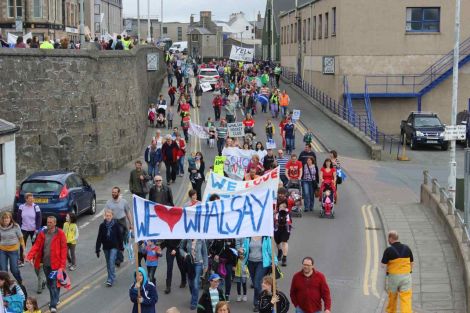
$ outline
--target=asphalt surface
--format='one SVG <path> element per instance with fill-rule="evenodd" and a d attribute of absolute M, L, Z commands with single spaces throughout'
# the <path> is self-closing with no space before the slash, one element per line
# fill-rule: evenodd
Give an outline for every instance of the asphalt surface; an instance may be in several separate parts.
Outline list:
<path fill-rule="evenodd" d="M 294 219 L 289 249 L 288 266 L 283 268 L 284 278 L 279 281 L 279 288 L 288 295 L 292 275 L 300 269 L 301 259 L 310 254 L 315 260 L 316 268 L 325 274 L 329 283 L 333 299 L 332 312 L 375 312 L 380 303 L 383 283 L 377 260 L 384 246 L 379 221 L 368 197 L 358 182 L 351 177 L 340 187 L 335 219 L 319 219 L 318 214 L 318 202 L 314 203 L 316 211 Z M 80 236 L 77 248 L 77 257 L 78 269 L 71 273 L 73 289 L 62 294 L 58 311 L 71 313 L 80 312 L 130 312 L 132 307 L 128 294 L 128 289 L 132 283 L 135 266 L 127 260 L 117 271 L 117 280 L 112 288 L 105 288 L 106 273 L 104 256 L 97 260 L 94 249 L 98 226 L 102 220 L 101 211 L 106 201 L 110 196 L 112 186 L 119 186 L 124 192 L 124 197 L 130 200 L 131 196 L 128 191 L 128 175 L 133 166 L 133 161 L 126 166 L 103 177 L 90 180 L 97 191 L 98 213 L 94 216 L 83 216 L 79 218 Z M 364 148 L 359 146 L 342 131 L 338 137 L 334 135 L 337 127 L 324 116 L 306 105 L 304 99 L 300 95 L 291 93 L 292 109 L 302 109 L 300 129 L 296 135 L 296 153 L 302 152 L 302 132 L 308 127 L 313 129 L 315 134 L 322 138 L 322 142 L 331 148 L 342 143 L 348 147 L 348 154 L 353 158 L 365 158 L 367 154 Z M 189 289 L 178 289 L 180 279 L 176 264 L 174 268 L 172 294 L 164 295 L 166 266 L 165 258 L 161 258 L 157 272 L 157 286 L 159 298 L 157 306 L 159 312 L 164 312 L 168 307 L 176 306 L 183 312 L 189 312 Z M 204 95 L 201 110 L 191 110 L 192 121 L 202 125 L 210 115 L 213 119 L 213 110 L 211 105 L 212 95 L 208 93 Z M 186 176 L 177 178 L 177 182 L 171 186 L 177 203 L 181 204 L 186 201 L 190 183 Z M 204 141 L 191 139 L 189 151 L 199 151 L 203 153 L 207 169 L 216 154 L 216 148 L 210 149 Z M 251 312 L 252 289 L 248 290 L 249 301 L 245 303 L 235 303 L 236 289 L 233 285 L 231 307 L 232 312 Z M 35 277 L 30 266 L 26 265 L 22 271 L 25 283 L 31 295 L 35 296 Z M 264 124 L 270 114 L 259 114 L 255 116 L 256 121 L 255 130 L 264 143 Z M 326 148 L 316 140 L 314 149 L 321 164 L 326 156 Z M 40 305 L 46 305 L 48 301 L 47 288 L 44 293 L 38 296 Z M 156 129 L 149 128 L 146 136 L 149 143 Z M 276 140 L 279 148 L 280 144 L 279 130 L 276 128 Z M 239 112 L 237 122 L 243 118 Z M 173 123 L 179 125 L 179 117 Z M 274 120 L 276 126 L 280 121 Z M 328 139 L 335 136 L 335 140 Z"/>

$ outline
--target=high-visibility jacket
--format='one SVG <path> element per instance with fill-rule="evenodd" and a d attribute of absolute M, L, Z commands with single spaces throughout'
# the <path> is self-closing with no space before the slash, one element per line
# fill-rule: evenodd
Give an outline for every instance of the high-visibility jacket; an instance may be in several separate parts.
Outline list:
<path fill-rule="evenodd" d="M 286 94 L 281 94 L 279 100 L 279 102 L 280 106 L 285 107 L 283 106 L 288 106 L 290 99 L 288 95 Z"/>
<path fill-rule="evenodd" d="M 54 47 L 49 41 L 45 41 L 41 43 L 40 48 L 41 49 L 54 49 Z"/>
<path fill-rule="evenodd" d="M 122 41 L 124 45 L 124 50 L 128 50 L 130 49 L 131 41 L 132 40 L 124 40 Z"/>

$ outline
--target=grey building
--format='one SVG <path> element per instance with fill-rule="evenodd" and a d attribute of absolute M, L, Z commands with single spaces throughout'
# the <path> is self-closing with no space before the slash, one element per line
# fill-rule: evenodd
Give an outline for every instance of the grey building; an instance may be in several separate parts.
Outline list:
<path fill-rule="evenodd" d="M 222 27 L 217 25 L 212 19 L 211 11 L 200 11 L 200 21 L 195 23 L 193 15 L 191 17 L 187 34 L 188 36 L 188 51 L 191 56 L 195 57 L 199 56 L 204 59 L 217 58 L 221 58 L 223 55 L 223 31 Z"/>

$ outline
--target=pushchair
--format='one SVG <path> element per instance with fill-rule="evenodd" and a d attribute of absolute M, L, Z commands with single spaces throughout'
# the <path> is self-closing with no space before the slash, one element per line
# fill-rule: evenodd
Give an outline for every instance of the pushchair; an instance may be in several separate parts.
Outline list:
<path fill-rule="evenodd" d="M 245 136 L 245 142 L 247 142 L 251 150 L 252 148 L 253 150 L 255 142 L 256 138 L 256 134 L 253 130 L 253 127 L 246 127 L 244 128 Z"/>
<path fill-rule="evenodd" d="M 335 216 L 334 206 L 335 202 L 334 200 L 335 198 L 335 188 L 333 187 L 331 182 L 324 182 L 321 189 L 322 191 L 320 195 L 321 199 L 320 198 L 321 206 L 320 217 L 325 217 L 334 218 Z"/>
<path fill-rule="evenodd" d="M 289 181 L 286 187 L 288 191 L 288 201 L 292 201 L 293 205 L 291 211 L 291 215 L 294 217 L 302 217 L 302 197 L 301 184 L 299 180 L 293 180 Z"/>
<path fill-rule="evenodd" d="M 166 126 L 166 112 L 167 106 L 165 105 L 159 105 L 158 109 L 157 110 L 156 127 L 159 128 L 165 128 Z"/>

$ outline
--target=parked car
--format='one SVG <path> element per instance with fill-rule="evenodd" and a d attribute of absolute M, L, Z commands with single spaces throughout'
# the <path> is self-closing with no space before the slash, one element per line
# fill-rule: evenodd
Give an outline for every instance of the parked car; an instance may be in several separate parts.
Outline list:
<path fill-rule="evenodd" d="M 431 112 L 411 112 L 408 118 L 401 122 L 401 141 L 406 140 L 406 144 L 410 144 L 410 147 L 413 151 L 419 145 L 439 145 L 443 151 L 448 149 L 448 142 L 444 140 L 445 125 L 440 120 L 436 114 Z"/>
<path fill-rule="evenodd" d="M 469 134 L 470 136 L 470 112 L 467 110 L 465 110 L 458 113 L 456 119 L 456 125 L 465 125 L 466 127 L 466 140 L 459 141 L 459 143 L 463 144 L 468 147 L 470 143 Z"/>
<path fill-rule="evenodd" d="M 14 206 L 15 214 L 19 207 L 19 205 L 25 203 L 25 193 L 32 193 L 34 197 L 34 202 L 39 205 L 44 220 L 51 215 L 55 216 L 59 222 L 63 222 L 67 213 L 74 212 L 77 216 L 84 213 L 92 214 L 96 214 L 96 195 L 95 191 L 87 181 L 77 173 L 68 171 L 43 171 L 34 173 L 24 180 L 18 188 L 16 194 Z"/>
<path fill-rule="evenodd" d="M 220 76 L 218 72 L 215 68 L 202 68 L 199 70 L 198 77 L 200 83 L 210 83 L 213 88 L 220 78 Z"/>
<path fill-rule="evenodd" d="M 187 54 L 188 48 L 188 42 L 186 41 L 183 41 L 179 42 L 174 42 L 170 48 L 169 49 L 170 53 L 174 54 L 175 53 L 180 53 Z"/>

